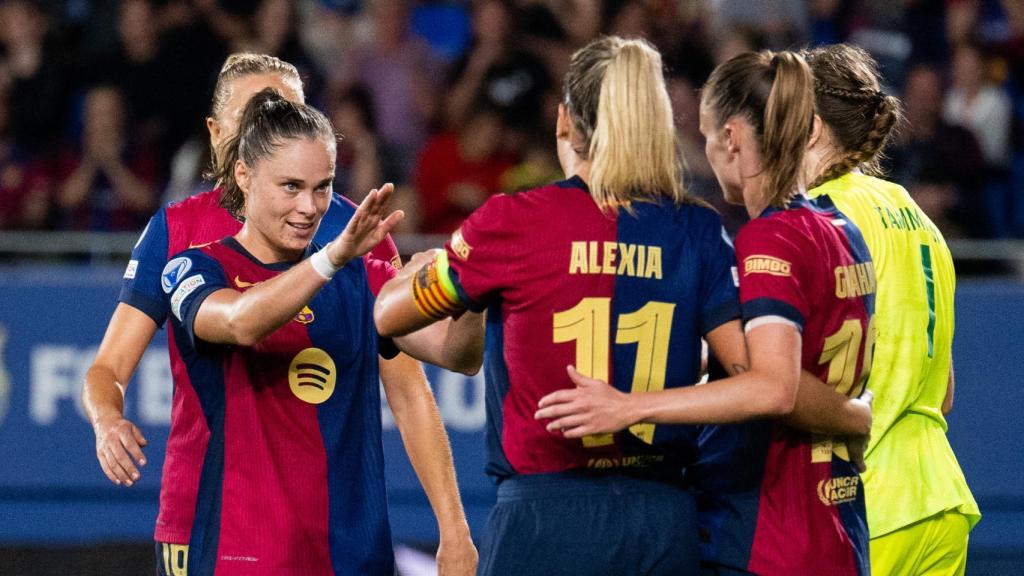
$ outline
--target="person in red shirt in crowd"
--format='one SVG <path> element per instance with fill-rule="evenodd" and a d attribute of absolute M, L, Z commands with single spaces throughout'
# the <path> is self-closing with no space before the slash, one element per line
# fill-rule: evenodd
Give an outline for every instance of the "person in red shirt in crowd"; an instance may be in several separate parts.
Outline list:
<path fill-rule="evenodd" d="M 456 133 L 441 133 L 428 140 L 416 166 L 413 180 L 418 192 L 422 232 L 444 234 L 452 233 L 463 220 L 491 196 L 502 191 L 501 184 L 502 175 L 515 165 L 514 157 L 502 148 L 504 125 L 498 111 L 489 105 L 481 104 L 469 113 L 465 125 Z"/>

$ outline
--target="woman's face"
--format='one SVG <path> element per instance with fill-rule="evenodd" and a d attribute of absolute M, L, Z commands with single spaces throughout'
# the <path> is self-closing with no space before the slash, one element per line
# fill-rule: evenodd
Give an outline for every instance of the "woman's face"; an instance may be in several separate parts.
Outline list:
<path fill-rule="evenodd" d="M 245 195 L 246 227 L 251 228 L 254 236 L 280 260 L 294 259 L 301 255 L 313 238 L 321 219 L 329 206 L 335 169 L 335 143 L 322 138 L 312 140 L 302 139 L 287 140 L 269 156 L 250 168 L 241 161 L 236 165 L 236 178 Z"/>
<path fill-rule="evenodd" d="M 213 149 L 219 149 L 222 144 L 235 135 L 246 105 L 255 94 L 267 88 L 275 89 L 283 98 L 296 103 L 304 103 L 304 98 L 301 86 L 277 73 L 268 73 L 242 76 L 232 81 L 230 87 L 230 95 L 225 102 L 222 109 L 216 118 L 207 118 L 207 124 L 210 134 L 210 141 Z"/>
<path fill-rule="evenodd" d="M 699 128 L 705 139 L 705 152 L 710 165 L 715 174 L 726 201 L 732 204 L 743 205 L 742 181 L 738 156 L 724 126 L 719 127 L 714 116 L 703 101 L 700 106 L 699 121 Z"/>

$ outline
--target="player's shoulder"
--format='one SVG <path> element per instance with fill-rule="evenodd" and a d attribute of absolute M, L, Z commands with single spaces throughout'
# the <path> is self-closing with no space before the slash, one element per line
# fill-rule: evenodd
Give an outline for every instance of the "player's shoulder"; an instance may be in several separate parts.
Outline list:
<path fill-rule="evenodd" d="M 215 212 L 227 212 L 220 204 L 221 191 L 218 187 L 210 190 L 193 195 L 181 200 L 168 203 L 163 208 L 169 219 L 179 219 L 184 220 L 195 217 L 199 217 Z"/>

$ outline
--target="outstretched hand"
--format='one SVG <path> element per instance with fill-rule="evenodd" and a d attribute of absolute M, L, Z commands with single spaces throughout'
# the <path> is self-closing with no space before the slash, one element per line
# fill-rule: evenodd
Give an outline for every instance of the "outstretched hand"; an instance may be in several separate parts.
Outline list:
<path fill-rule="evenodd" d="M 404 211 L 398 210 L 385 215 L 387 203 L 394 192 L 394 187 L 390 182 L 377 189 L 371 190 L 361 203 L 341 234 L 327 246 L 328 255 L 333 265 L 340 267 L 352 259 L 363 256 L 380 243 L 404 217 Z"/>
<path fill-rule="evenodd" d="M 632 396 L 619 391 L 603 381 L 582 375 L 572 366 L 567 366 L 567 373 L 577 388 L 556 391 L 544 397 L 539 401 L 535 419 L 540 420 L 550 420 L 546 427 L 549 432 L 562 434 L 567 438 L 581 438 L 587 435 L 616 432 L 635 423 Z"/>

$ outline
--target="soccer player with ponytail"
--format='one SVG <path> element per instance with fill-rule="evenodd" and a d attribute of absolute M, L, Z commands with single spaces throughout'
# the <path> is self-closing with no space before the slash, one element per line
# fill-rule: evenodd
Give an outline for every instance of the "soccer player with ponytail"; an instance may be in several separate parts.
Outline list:
<path fill-rule="evenodd" d="M 815 76 L 816 111 L 822 122 L 811 141 L 806 167 L 807 181 L 815 181 L 809 195 L 826 197 L 861 229 L 874 261 L 878 278 L 876 325 L 878 332 L 872 366 L 871 386 L 875 394 L 872 439 L 866 454 L 867 470 L 863 476 L 871 537 L 871 565 L 875 575 L 963 575 L 966 565 L 968 534 L 981 515 L 946 437 L 946 415 L 952 407 L 953 375 L 951 352 L 954 320 L 953 301 L 955 274 L 950 254 L 942 235 L 902 186 L 878 178 L 878 160 L 901 114 L 898 99 L 881 92 L 875 63 L 864 50 L 844 44 L 813 49 L 807 55 Z"/>
<path fill-rule="evenodd" d="M 836 393 L 818 381 L 805 386 L 797 359 L 787 359 L 792 339 L 769 343 L 756 372 L 698 388 L 691 386 L 699 377 L 701 336 L 732 375 L 745 371 L 749 361 L 740 326 L 733 253 L 716 213 L 687 199 L 682 190 L 672 119 L 658 53 L 645 43 L 610 37 L 597 40 L 573 54 L 556 131 L 559 158 L 569 180 L 520 194 L 492 198 L 466 221 L 441 254 L 422 254 L 382 289 L 375 308 L 378 327 L 383 334 L 401 334 L 461 310 L 488 310 L 487 378 L 489 473 L 499 482 L 498 497 L 482 547 L 481 571 L 485 574 L 693 574 L 697 569 L 695 509 L 683 470 L 695 464 L 699 430 L 694 424 L 787 415 L 808 396 L 814 405 L 830 407 L 804 414 L 798 424 L 847 433 L 866 433 L 871 418 L 866 406 Z M 602 399 L 661 398 L 656 407 L 671 406 L 670 398 L 682 398 L 690 412 L 676 420 L 636 417 L 635 406 L 610 418 L 619 423 L 597 433 L 572 416 L 562 420 L 557 413 L 572 402 L 545 407 L 541 398 L 555 399 L 578 390 L 604 390 Z M 776 356 L 784 366 L 769 365 Z"/>

